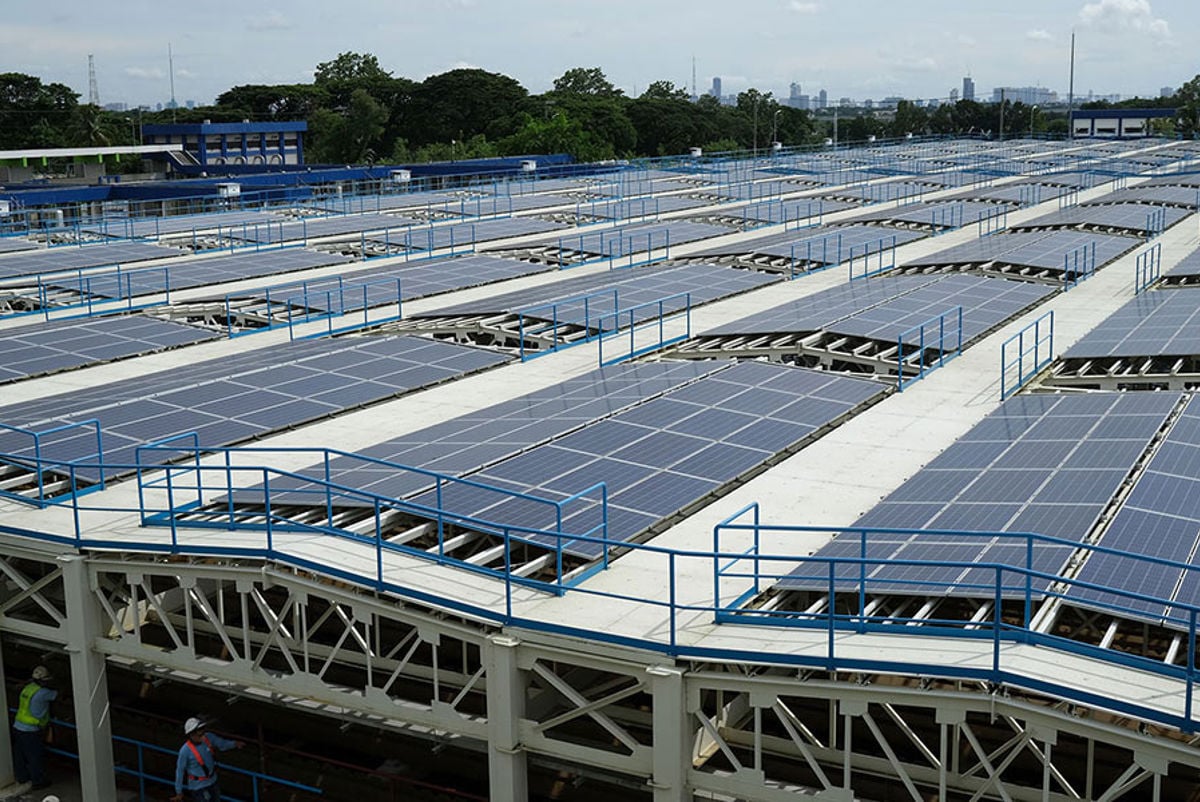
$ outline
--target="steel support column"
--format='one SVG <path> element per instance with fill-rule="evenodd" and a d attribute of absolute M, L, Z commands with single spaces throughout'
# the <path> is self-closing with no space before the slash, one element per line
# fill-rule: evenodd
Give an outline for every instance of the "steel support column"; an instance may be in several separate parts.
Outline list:
<path fill-rule="evenodd" d="M 87 564 L 82 556 L 73 555 L 59 558 L 63 569 L 63 585 L 67 615 L 65 623 L 71 672 L 71 686 L 78 737 L 80 777 L 83 802 L 115 802 L 116 792 L 105 657 L 91 647 L 103 634 L 101 627 L 103 613 L 92 591 Z"/>
<path fill-rule="evenodd" d="M 525 705 L 526 689 L 518 665 L 517 648 L 520 642 L 515 638 L 500 635 L 490 638 L 484 650 L 487 683 L 486 690 L 488 745 L 489 797 L 496 802 L 524 802 L 528 797 L 528 779 L 526 755 L 521 745 L 520 730 Z"/>
<path fill-rule="evenodd" d="M 647 669 L 653 700 L 653 776 L 651 782 L 654 794 L 654 802 L 691 802 L 692 793 L 687 783 L 687 773 L 692 764 L 693 743 L 691 717 L 688 713 L 683 671 L 669 666 L 652 666 Z"/>
<path fill-rule="evenodd" d="M 2 649 L 0 649 L 0 710 L 2 714 L 0 718 L 0 790 L 12 784 L 15 779 L 13 770 L 10 722 L 8 711 L 10 706 L 7 699 L 5 677 L 2 656 Z"/>

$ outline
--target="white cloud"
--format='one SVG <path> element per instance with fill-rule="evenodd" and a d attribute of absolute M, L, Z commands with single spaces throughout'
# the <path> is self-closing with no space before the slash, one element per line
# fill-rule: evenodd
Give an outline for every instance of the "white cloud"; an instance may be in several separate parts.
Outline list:
<path fill-rule="evenodd" d="M 180 78 L 189 79 L 194 79 L 198 77 L 197 73 L 194 72 L 185 68 L 180 68 L 175 71 L 175 75 Z"/>
<path fill-rule="evenodd" d="M 1035 41 L 1053 41 L 1054 36 L 1044 29 L 1034 29 L 1026 32 L 1025 36 L 1028 40 Z"/>
<path fill-rule="evenodd" d="M 817 13 L 820 9 L 819 3 L 813 2 L 805 2 L 802 0 L 790 0 L 789 7 L 793 12 L 804 14 L 812 14 Z"/>
<path fill-rule="evenodd" d="M 1083 6 L 1079 14 L 1080 20 L 1084 25 L 1105 31 L 1119 32 L 1132 31 L 1146 33 L 1161 39 L 1169 39 L 1171 35 L 1169 24 L 1165 19 L 1155 16 L 1148 0 L 1098 0 Z"/>
<path fill-rule="evenodd" d="M 264 15 L 249 18 L 246 23 L 247 29 L 252 31 L 259 32 L 282 30 L 290 29 L 294 26 L 282 13 L 276 10 L 272 10 Z"/>
<path fill-rule="evenodd" d="M 139 67 L 127 67 L 122 71 L 127 77 L 143 80 L 160 80 L 167 77 L 166 72 L 160 67 L 145 68 Z"/>

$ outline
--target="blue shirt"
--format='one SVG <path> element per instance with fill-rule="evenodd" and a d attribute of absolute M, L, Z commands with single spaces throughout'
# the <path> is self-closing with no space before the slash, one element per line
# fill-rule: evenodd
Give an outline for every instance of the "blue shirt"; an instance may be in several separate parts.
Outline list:
<path fill-rule="evenodd" d="M 217 767 L 213 750 L 226 751 L 235 747 L 235 742 L 207 732 L 198 744 L 192 744 L 189 738 L 181 747 L 178 754 L 175 782 L 175 794 L 181 794 L 184 789 L 197 790 L 209 787 L 217 782 Z M 203 760 L 203 764 L 195 758 L 197 751 Z"/>
<path fill-rule="evenodd" d="M 30 699 L 29 712 L 34 717 L 40 719 L 48 713 L 50 703 L 57 698 L 58 692 L 47 687 L 40 687 Z M 25 732 L 38 732 L 41 728 L 37 726 L 16 721 L 13 725 L 14 729 Z"/>

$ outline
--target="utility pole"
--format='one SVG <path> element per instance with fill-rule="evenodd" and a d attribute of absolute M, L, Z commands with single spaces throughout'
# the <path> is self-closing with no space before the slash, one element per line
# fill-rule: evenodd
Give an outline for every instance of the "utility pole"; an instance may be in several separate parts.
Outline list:
<path fill-rule="evenodd" d="M 1005 92 L 1003 86 L 1000 90 L 1000 103 L 999 126 L 999 141 L 1003 141 L 1004 131 Z"/>
<path fill-rule="evenodd" d="M 1074 109 L 1074 76 L 1075 54 L 1075 32 L 1072 30 L 1070 56 L 1069 98 L 1068 105 L 1068 140 L 1073 141 L 1074 137 L 1073 111 Z"/>
<path fill-rule="evenodd" d="M 174 123 L 176 119 L 176 115 L 177 103 L 175 95 L 173 59 L 172 44 L 168 43 L 169 72 L 170 86 L 170 91 L 171 97 L 170 102 L 172 113 L 172 122 Z"/>

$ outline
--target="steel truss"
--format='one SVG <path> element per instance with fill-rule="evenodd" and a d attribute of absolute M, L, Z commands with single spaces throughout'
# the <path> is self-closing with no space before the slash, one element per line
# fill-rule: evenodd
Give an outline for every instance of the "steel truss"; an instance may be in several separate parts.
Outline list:
<path fill-rule="evenodd" d="M 357 721 L 437 743 L 487 752 L 492 799 L 526 799 L 529 763 L 562 769 L 577 777 L 651 795 L 658 802 L 730 797 L 768 802 L 787 799 L 1050 800 L 1183 799 L 1200 780 L 1200 750 L 1181 734 L 1009 688 L 915 677 L 812 673 L 772 665 L 769 653 L 754 663 L 674 663 L 666 655 L 548 632 L 508 630 L 431 606 L 400 602 L 330 578 L 260 563 L 102 554 L 82 558 L 34 550 L 28 541 L 7 537 L 0 565 L 0 627 L 5 633 L 53 642 L 85 654 L 72 656 L 72 673 L 87 673 L 86 655 L 120 666 L 345 721 Z M 108 704 L 102 671 L 92 673 L 91 695 L 75 704 L 93 708 Z"/>

